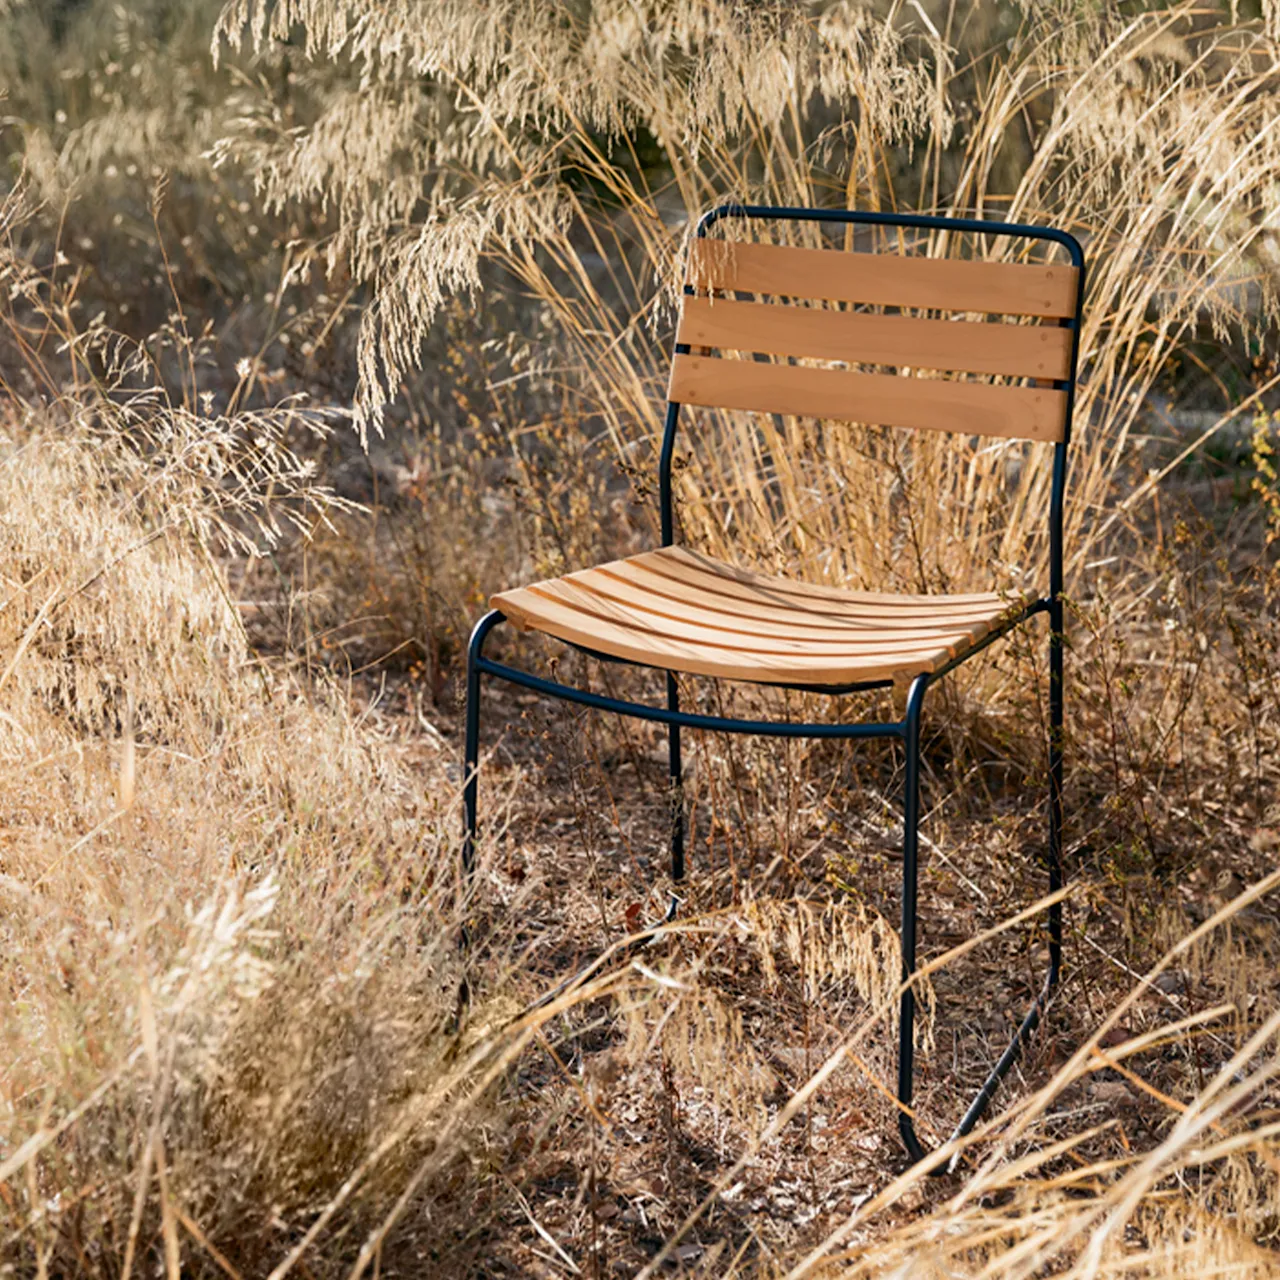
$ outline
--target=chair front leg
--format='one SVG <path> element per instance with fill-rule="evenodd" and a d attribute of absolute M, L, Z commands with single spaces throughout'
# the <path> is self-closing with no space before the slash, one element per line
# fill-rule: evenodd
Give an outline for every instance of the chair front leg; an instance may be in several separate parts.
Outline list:
<path fill-rule="evenodd" d="M 902 928 L 903 982 L 907 982 L 916 969 L 920 710 L 929 677 L 921 675 L 912 684 L 902 731 L 906 753 L 904 816 Z M 1046 859 L 1050 893 L 1056 893 L 1063 885 L 1062 838 L 1064 819 L 1063 788 L 1064 758 L 1064 659 L 1063 606 L 1059 596 L 1050 604 L 1050 702 L 1048 843 Z M 1038 1027 L 1052 993 L 1060 980 L 1062 956 L 1062 902 L 1056 901 L 1049 906 L 1049 964 L 1044 983 L 1007 1046 L 950 1137 L 953 1141 L 969 1134 L 985 1112 L 998 1087 L 1018 1059 L 1025 1044 Z M 900 1009 L 898 1098 L 902 1108 L 899 1113 L 899 1130 L 913 1164 L 927 1155 L 916 1134 L 912 1114 L 914 1049 L 913 1028 L 915 1009 L 914 991 L 904 989 Z M 956 1157 L 930 1171 L 936 1174 L 950 1172 Z"/>
<path fill-rule="evenodd" d="M 929 680 L 928 674 L 921 674 L 911 683 L 902 730 L 905 752 L 902 913 L 901 928 L 902 982 L 907 984 L 916 970 L 917 923 L 920 731 L 921 706 Z M 899 1131 L 913 1164 L 923 1159 L 926 1153 L 916 1134 L 911 1109 L 913 1097 L 915 995 L 913 986 L 904 986 L 900 1002 L 898 1070 Z"/>

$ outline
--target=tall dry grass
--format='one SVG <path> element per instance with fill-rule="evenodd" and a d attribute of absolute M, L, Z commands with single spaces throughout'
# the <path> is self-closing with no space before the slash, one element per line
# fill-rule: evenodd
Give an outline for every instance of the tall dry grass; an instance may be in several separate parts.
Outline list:
<path fill-rule="evenodd" d="M 73 292 L 25 260 L 14 243 L 22 200 L 0 206 L 5 398 L 0 403 L 0 562 L 4 585 L 0 690 L 7 833 L 0 871 L 4 936 L 0 1014 L 0 1255 L 8 1274 L 132 1273 L 135 1267 L 259 1275 L 309 1231 L 335 1256 L 353 1254 L 404 1189 L 410 1170 L 429 1180 L 464 1159 L 495 1074 L 492 1042 L 457 1027 L 454 883 L 445 872 L 453 819 L 440 740 L 407 742 L 370 707 L 360 714 L 343 686 L 260 660 L 249 644 L 225 569 L 228 556 L 270 555 L 288 527 L 307 529 L 351 507 L 321 485 L 290 442 L 331 430 L 327 419 L 290 400 L 267 409 L 213 414 L 199 383 L 207 356 L 180 318 L 139 345 L 99 325 L 76 330 Z M 437 1254 L 466 1230 L 463 1202 L 415 1246 Z M 15 398 L 12 380 L 25 371 L 45 396 Z"/>
<path fill-rule="evenodd" d="M 191 51 L 212 33 L 212 9 L 68 8 L 61 38 L 27 5 L 6 7 L 26 43 L 0 43 L 34 214 L 5 204 L 0 686 L 6 807 L 0 1143 L 0 1262 L 21 1274 L 625 1273 L 1179 1276 L 1193 1269 L 1266 1275 L 1275 1232 L 1273 878 L 1245 887 L 1274 851 L 1274 580 L 1258 504 L 1225 518 L 1183 465 L 1156 482 L 1183 446 L 1149 439 L 1172 363 L 1229 351 L 1274 314 L 1267 206 L 1274 156 L 1275 15 L 1043 6 L 440 5 L 244 1 L 224 9 L 219 38 L 251 42 L 217 72 Z M 694 214 L 725 197 L 926 208 L 1061 221 L 1082 235 L 1091 259 L 1086 385 L 1072 485 L 1074 978 L 1018 1083 L 966 1147 L 963 1183 L 899 1173 L 886 1143 L 897 952 L 879 889 L 892 880 L 894 762 L 699 743 L 692 791 L 709 881 L 690 920 L 640 949 L 626 944 L 661 837 L 640 780 L 652 739 L 547 729 L 537 708 L 493 751 L 484 900 L 458 907 L 450 746 L 326 654 L 327 629 L 353 621 L 376 638 L 352 666 L 411 640 L 446 722 L 458 639 L 488 589 L 652 538 L 650 476 L 680 252 Z M 710 418 L 691 437 L 680 473 L 688 538 L 831 581 L 936 587 L 1016 580 L 1040 568 L 1044 473 L 1034 449 Z M 1037 780 L 1033 653 L 1015 648 L 982 674 L 984 716 L 950 708 L 930 751 L 932 880 L 945 904 L 925 983 L 937 1006 L 920 1124 L 944 1139 L 958 1079 L 976 1075 L 1038 953 L 1006 906 L 1035 883 L 1021 793 Z M 333 400 L 345 384 L 319 367 L 361 297 L 357 418 L 409 441 L 393 498 L 366 493 L 380 524 L 325 483 L 348 467 L 333 406 L 293 397 L 309 381 Z M 94 289 L 137 288 L 126 250 L 96 247 L 118 212 L 152 279 L 144 323 L 101 311 Z M 580 823 L 515 784 L 528 764 L 564 773 Z M 479 924 L 470 1018 L 457 1009 L 460 910 Z M 594 976 L 528 1008 L 585 954 L 604 952 Z M 1167 512 L 1178 496 L 1210 507 L 1209 530 Z M 955 1011 L 976 989 L 990 1006 L 958 1028 Z M 1010 245 L 918 245 L 1001 256 Z M 148 166 L 179 171 L 161 200 Z M 584 784 L 605 779 L 617 823 Z M 991 826 L 957 803 L 977 788 Z M 951 944 L 971 924 L 983 947 Z"/>
<path fill-rule="evenodd" d="M 1216 18 L 1187 3 L 1126 12 L 1047 4 L 986 20 L 968 6 L 760 8 L 710 4 L 555 8 L 504 3 L 440 7 L 338 5 L 322 0 L 265 7 L 248 1 L 228 7 L 220 29 L 235 48 L 246 30 L 257 49 L 300 26 L 309 56 L 340 83 L 314 129 L 284 139 L 261 106 L 225 150 L 251 159 L 272 208 L 327 197 L 343 229 L 325 249 L 372 285 L 374 302 L 363 322 L 357 414 L 369 425 L 414 360 L 437 308 L 459 288 L 479 295 L 482 264 L 493 259 L 524 284 L 552 322 L 557 378 L 572 387 L 579 414 L 598 422 L 626 475 L 641 473 L 656 451 L 668 329 L 683 244 L 698 213 L 726 197 L 770 203 L 901 207 L 1063 224 L 1085 242 L 1090 265 L 1081 395 L 1068 520 L 1069 580 L 1087 618 L 1102 593 L 1095 573 L 1177 458 L 1150 448 L 1151 407 L 1175 360 L 1193 360 L 1202 334 L 1256 335 L 1274 314 L 1275 249 L 1264 214 L 1275 167 L 1276 15 L 1248 23 Z M 1047 467 L 1036 449 L 934 436 L 908 443 L 895 434 L 713 419 L 700 423 L 680 461 L 685 536 L 705 546 L 840 583 L 933 589 L 1043 579 Z M 1203 1147 L 1198 1136 L 1246 1098 L 1258 1102 L 1270 1074 L 1268 1014 L 1189 1103 L 1159 1094 L 1176 1121 L 1148 1156 L 1079 1157 L 1076 1175 L 1060 1171 L 1086 1136 L 1053 1141 L 1052 1098 L 1106 1061 L 1084 1047 L 1028 1107 L 997 1117 L 989 1132 L 1009 1135 L 967 1197 L 861 1246 L 861 1269 L 1031 1275 L 1048 1267 L 1171 1274 L 1215 1260 L 1262 1271 L 1251 1230 L 1221 1230 L 1224 1213 L 1254 1221 L 1268 1194 L 1269 1139 L 1227 1127 Z M 1104 827 L 1132 795 L 1122 762 L 1160 758 L 1213 699 L 1197 655 L 1147 658 L 1165 695 L 1130 719 L 1115 712 L 1137 679 L 1109 622 L 1096 624 L 1103 640 L 1086 668 L 1100 690 L 1076 723 L 1099 719 L 1115 765 Z M 1154 581 L 1177 613 L 1181 579 L 1148 562 L 1110 588 L 1119 615 L 1139 610 Z M 865 1205 L 844 1230 L 854 1234 L 916 1181 L 913 1173 Z M 775 1139 L 808 1096 L 802 1089 L 761 1133 Z M 1004 258 L 1012 244 L 918 245 Z M 1192 1167 L 1204 1200 L 1170 1192 Z M 746 1154 L 715 1185 L 728 1192 Z M 661 163 L 641 159 L 640 142 L 652 142 Z M 1023 1156 L 1029 1132 L 1045 1147 Z M 1249 1147 L 1243 1170 L 1228 1153 Z M 736 1043 L 729 1023 L 712 1038 Z M 993 690 L 1016 701 L 1011 680 Z"/>
<path fill-rule="evenodd" d="M 1278 147 L 1273 126 L 1277 67 L 1272 20 L 1228 24 L 1181 3 L 1123 16 L 1065 2 L 992 13 L 962 5 L 799 8 L 703 3 L 573 8 L 510 3 L 367 6 L 308 0 L 269 6 L 242 0 L 224 9 L 218 40 L 264 52 L 295 30 L 328 90 L 309 129 L 283 131 L 262 98 L 221 145 L 252 168 L 266 206 L 279 211 L 322 200 L 337 213 L 340 230 L 322 249 L 373 289 L 361 331 L 357 417 L 372 426 L 417 356 L 445 297 L 481 288 L 481 263 L 494 258 L 528 288 L 551 320 L 581 414 L 597 420 L 628 470 L 651 462 L 660 429 L 668 330 L 684 241 L 699 213 L 726 198 L 773 204 L 893 207 L 1055 224 L 1080 234 L 1090 261 L 1082 388 L 1068 528 L 1072 575 L 1094 557 L 1116 483 L 1141 452 L 1134 439 L 1160 377 L 1202 326 L 1259 332 L 1274 314 L 1275 246 L 1264 219 Z M 1042 450 L 933 435 L 906 443 L 899 434 L 710 420 L 687 445 L 681 482 L 688 539 L 794 565 L 831 581 L 936 587 L 1031 576 L 1044 569 L 1047 473 Z M 1015 244 L 950 245 L 950 250 L 1006 258 Z M 658 162 L 637 156 L 636 138 L 652 139 Z"/>

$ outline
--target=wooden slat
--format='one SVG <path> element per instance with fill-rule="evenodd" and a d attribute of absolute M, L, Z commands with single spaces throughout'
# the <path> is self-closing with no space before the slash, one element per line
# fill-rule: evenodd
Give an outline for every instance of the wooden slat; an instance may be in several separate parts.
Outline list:
<path fill-rule="evenodd" d="M 816 640 L 865 637 L 909 630 L 911 634 L 935 634 L 944 637 L 986 627 L 994 611 L 991 607 L 958 617 L 940 613 L 910 612 L 896 617 L 884 613 L 847 617 L 793 605 L 764 603 L 706 590 L 691 589 L 676 581 L 626 564 L 614 572 L 603 568 L 575 574 L 566 579 L 587 591 L 649 613 L 747 633 L 807 636 Z"/>
<path fill-rule="evenodd" d="M 777 296 L 918 308 L 1069 319 L 1076 312 L 1077 270 L 1072 266 L 986 262 L 978 260 L 914 257 L 892 253 L 871 253 L 813 249 L 697 238 L 691 244 L 687 280 L 698 290 L 716 289 Z"/>
<path fill-rule="evenodd" d="M 668 566 L 674 563 L 699 572 L 716 581 L 725 579 L 761 590 L 841 603 L 850 602 L 875 608 L 897 608 L 901 606 L 924 606 L 932 610 L 947 609 L 970 605 L 1007 604 L 998 592 L 960 593 L 946 595 L 878 592 L 814 583 L 767 574 L 720 560 L 690 548 L 674 545 L 638 554 L 618 563 Z"/>
<path fill-rule="evenodd" d="M 1049 389 L 996 385 L 930 378 L 863 373 L 751 361 L 707 358 L 676 354 L 673 360 L 668 399 L 685 404 L 861 422 L 871 424 L 1050 442 L 1062 440 L 1065 419 L 1066 392 Z"/>
<path fill-rule="evenodd" d="M 968 322 L 826 310 L 799 306 L 692 297 L 685 297 L 676 340 L 689 346 L 905 367 L 1048 379 L 1066 379 L 1070 365 L 1071 330 L 1056 326 Z"/>

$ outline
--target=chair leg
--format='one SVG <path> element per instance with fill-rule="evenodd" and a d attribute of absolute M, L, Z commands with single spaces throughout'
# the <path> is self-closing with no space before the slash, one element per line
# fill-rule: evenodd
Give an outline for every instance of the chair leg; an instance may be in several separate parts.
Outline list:
<path fill-rule="evenodd" d="M 479 667 L 485 641 L 489 633 L 505 617 L 500 611 L 491 611 L 476 624 L 470 639 L 467 659 L 463 802 L 464 829 L 461 855 L 461 898 L 468 896 L 475 875 L 478 826 L 478 780 L 481 680 L 482 673 Z"/>
<path fill-rule="evenodd" d="M 1054 596 L 1049 610 L 1050 628 L 1049 834 L 1047 856 L 1050 893 L 1056 892 L 1063 884 L 1062 852 L 1064 819 L 1064 613 L 1061 597 Z M 1049 907 L 1050 965 L 1047 988 L 1055 987 L 1060 977 L 1062 955 L 1062 903 L 1055 902 Z"/>
<path fill-rule="evenodd" d="M 1057 892 L 1063 885 L 1062 848 L 1063 798 L 1064 665 L 1063 608 L 1060 597 L 1055 596 L 1050 603 L 1050 701 L 1048 842 L 1046 859 L 1050 893 Z M 952 1137 L 962 1137 L 971 1131 L 981 1117 L 1000 1083 L 1021 1054 L 1022 1047 L 1038 1027 L 1049 998 L 1060 979 L 1062 952 L 1062 906 L 1060 901 L 1049 906 L 1049 965 L 1042 988 L 1025 1015 L 1014 1036 L 973 1101 Z"/>
<path fill-rule="evenodd" d="M 919 676 L 910 688 L 906 718 L 902 725 L 906 754 L 906 778 L 904 802 L 904 851 L 902 919 L 903 982 L 907 981 L 915 968 L 917 913 L 920 706 L 928 679 Z M 1063 605 L 1056 596 L 1050 607 L 1050 704 L 1048 844 L 1046 858 L 1050 893 L 1057 892 L 1063 884 L 1062 849 L 1063 809 L 1064 664 Z M 965 1136 L 976 1126 L 999 1086 L 1020 1055 L 1025 1043 L 1038 1027 L 1049 998 L 1060 980 L 1062 953 L 1062 903 L 1054 902 L 1049 908 L 1049 967 L 1042 987 L 1005 1050 L 951 1135 L 951 1141 Z M 913 1164 L 927 1155 L 915 1132 L 912 1114 L 914 1049 L 913 1030 L 915 1003 L 913 990 L 907 989 L 902 994 L 899 1033 L 899 1130 Z M 952 1171 L 955 1159 L 930 1171 L 936 1175 Z"/>
<path fill-rule="evenodd" d="M 673 882 L 678 883 L 684 879 L 685 873 L 684 840 L 685 824 L 680 725 L 672 722 L 669 726 L 669 782 L 671 875 Z M 666 677 L 667 689 L 667 708 L 673 712 L 679 712 L 679 691 L 675 676 L 669 672 Z"/>
<path fill-rule="evenodd" d="M 907 983 L 915 971 L 917 926 L 920 712 L 928 677 L 922 674 L 914 680 L 909 691 L 903 729 L 905 756 L 902 911 L 901 928 L 902 980 Z M 911 1109 L 913 1094 L 915 994 L 913 987 L 905 987 L 900 1000 L 898 1068 L 899 1131 L 913 1164 L 922 1159 L 926 1153 L 916 1134 Z"/>

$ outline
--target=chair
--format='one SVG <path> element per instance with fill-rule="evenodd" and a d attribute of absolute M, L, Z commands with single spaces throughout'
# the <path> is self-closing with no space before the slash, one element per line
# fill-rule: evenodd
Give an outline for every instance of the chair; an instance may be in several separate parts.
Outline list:
<path fill-rule="evenodd" d="M 652 551 L 496 595 L 472 634 L 468 653 L 462 870 L 467 883 L 475 872 L 481 677 L 489 676 L 573 703 L 667 724 L 672 811 L 671 874 L 677 883 L 685 876 L 681 730 L 688 729 L 801 738 L 898 738 L 905 750 L 901 947 L 904 985 L 916 968 L 920 739 L 923 698 L 933 683 L 1035 614 L 1048 614 L 1050 703 L 1048 834 L 1045 855 L 1050 891 L 1060 889 L 1063 811 L 1063 505 L 1084 283 L 1083 251 L 1074 237 L 1055 229 L 975 220 L 866 212 L 725 205 L 703 216 L 692 244 L 673 361 L 659 469 L 661 545 Z M 1047 594 L 1013 599 L 993 592 L 950 596 L 884 594 L 804 584 L 739 568 L 675 545 L 672 492 L 673 452 L 682 406 L 699 406 L 1050 442 L 1054 445 L 1049 510 L 1050 565 Z M 707 234 L 726 218 L 844 224 L 1010 237 L 1060 246 L 1070 263 L 1051 265 L 804 248 L 728 241 Z M 676 673 L 840 693 L 907 684 L 904 718 L 890 723 L 778 723 L 696 714 L 680 710 Z M 624 701 L 547 680 L 484 657 L 485 640 L 504 618 L 522 630 L 540 631 L 596 656 L 666 671 L 666 707 Z M 1041 991 L 955 1131 L 957 1138 L 971 1131 L 1037 1025 L 1061 970 L 1062 915 L 1056 899 L 1048 906 L 1049 966 Z M 900 1135 L 913 1162 L 925 1157 L 912 1114 L 915 994 L 906 984 L 900 1002 L 897 1091 Z M 1001 377 L 1001 382 L 801 366 L 778 356 Z M 795 298 L 847 304 L 839 310 L 789 305 Z M 993 316 L 1015 316 L 1024 323 L 991 325 Z M 852 303 L 889 309 L 874 313 L 850 309 Z"/>

